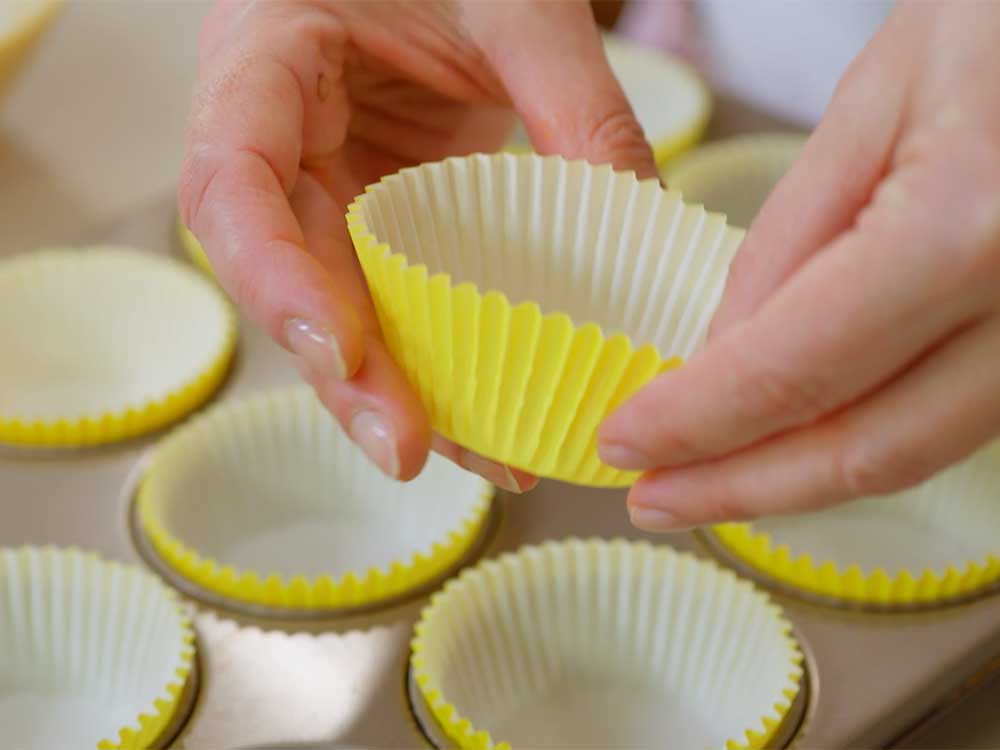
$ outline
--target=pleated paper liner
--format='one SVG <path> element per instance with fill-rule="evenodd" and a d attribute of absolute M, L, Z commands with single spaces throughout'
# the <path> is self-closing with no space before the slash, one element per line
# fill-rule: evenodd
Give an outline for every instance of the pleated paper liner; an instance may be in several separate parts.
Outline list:
<path fill-rule="evenodd" d="M 611 34 L 604 34 L 604 43 L 609 62 L 620 83 L 653 150 L 657 163 L 662 165 L 700 140 L 708 123 L 713 108 L 710 90 L 695 69 L 685 62 L 666 53 L 646 48 Z M 508 149 L 517 154 L 531 151 L 530 141 L 522 125 L 518 126 L 508 143 Z"/>
<path fill-rule="evenodd" d="M 304 385 L 221 405 L 188 423 L 164 440 L 155 452 L 138 494 L 139 524 L 158 556 L 171 568 L 199 588 L 227 601 L 265 609 L 303 613 L 364 607 L 400 597 L 427 585 L 458 564 L 478 540 L 490 506 L 492 487 L 478 477 L 433 454 L 422 474 L 409 484 L 388 479 L 370 463 Z"/>
<path fill-rule="evenodd" d="M 224 379 L 235 348 L 236 326 L 232 307 L 214 285 L 179 262 L 149 254 L 120 248 L 48 249 L 0 262 L 0 419 L 0 443 L 27 446 L 77 447 L 109 443 L 148 433 L 185 416 L 211 396 Z"/>
<path fill-rule="evenodd" d="M 510 747 L 700 747 L 757 748 L 767 745 L 798 693 L 803 659 L 787 620 L 763 592 L 716 564 L 645 543 L 596 540 L 571 540 L 528 548 L 482 563 L 449 582 L 424 610 L 412 646 L 411 671 L 426 703 L 453 745 L 470 750 Z"/>
<path fill-rule="evenodd" d="M 51 24 L 62 4 L 61 0 L 4 0 L 0 5 L 0 98 L 4 94 L 7 87 L 45 31 Z"/>
<path fill-rule="evenodd" d="M 807 515 L 773 518 L 751 524 L 733 524 L 716 527 L 712 532 L 724 549 L 782 587 L 833 603 L 880 608 L 908 608 L 948 603 L 980 594 L 1000 583 L 1000 443 L 995 443 L 920 486 L 888 496 L 868 498 Z"/>
<path fill-rule="evenodd" d="M 214 279 L 214 271 L 208 257 L 200 243 L 193 233 L 187 228 L 180 217 L 178 216 L 176 225 L 177 233 L 181 246 L 189 260 L 202 271 Z"/>
<path fill-rule="evenodd" d="M 682 203 L 678 193 L 664 191 L 656 180 L 639 181 L 632 174 L 549 156 L 498 154 L 457 158 L 404 170 L 370 187 L 349 209 L 348 224 L 389 348 L 419 394 L 436 431 L 481 454 L 535 474 L 588 485 L 619 486 L 630 484 L 636 475 L 603 465 L 596 454 L 596 430 L 605 415 L 656 375 L 677 365 L 700 345 L 722 293 L 729 263 L 743 234 L 726 226 L 722 217 Z"/>
<path fill-rule="evenodd" d="M 193 668 L 194 642 L 193 629 L 175 594 L 145 570 L 103 560 L 75 549 L 24 548 L 0 549 L 0 725 L 3 729 L 4 746 L 21 750 L 65 748 L 99 748 L 103 750 L 145 750 L 158 741 L 174 719 L 183 690 Z"/>
<path fill-rule="evenodd" d="M 801 151 L 807 136 L 797 133 L 768 133 L 740 136 L 703 145 L 682 154 L 669 162 L 663 172 L 663 178 L 669 187 L 680 191 L 685 201 L 704 205 L 707 209 L 725 214 L 730 224 L 742 227 L 749 227 L 770 193 L 790 167 Z"/>

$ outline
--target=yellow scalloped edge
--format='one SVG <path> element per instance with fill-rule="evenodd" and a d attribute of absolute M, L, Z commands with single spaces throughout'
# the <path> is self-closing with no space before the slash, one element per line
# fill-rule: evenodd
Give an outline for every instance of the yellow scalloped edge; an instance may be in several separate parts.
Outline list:
<path fill-rule="evenodd" d="M 394 561 L 387 569 L 373 567 L 364 572 L 349 571 L 336 579 L 324 574 L 311 579 L 304 576 L 287 578 L 274 573 L 267 574 L 251 570 L 238 570 L 232 566 L 224 566 L 211 557 L 203 556 L 167 532 L 151 508 L 147 493 L 148 481 L 144 481 L 139 493 L 138 510 L 140 524 L 158 554 L 170 567 L 202 589 L 230 600 L 272 608 L 308 610 L 322 610 L 361 607 L 394 598 L 415 590 L 437 578 L 458 563 L 479 537 L 487 518 L 495 490 L 492 485 L 486 485 L 479 500 L 468 517 L 443 540 L 434 543 L 430 550 L 414 553 L 410 559 Z"/>
<path fill-rule="evenodd" d="M 460 581 L 478 574 L 476 568 L 465 571 L 432 596 L 429 604 L 422 610 L 411 644 L 411 665 L 413 677 L 424 700 L 443 732 L 462 750 L 513 750 L 509 742 L 495 742 L 488 730 L 476 728 L 469 719 L 460 715 L 456 706 L 447 700 L 426 668 L 423 653 L 426 649 L 428 623 L 435 609 L 440 606 L 449 589 Z M 791 668 L 787 678 L 797 687 L 784 689 L 783 693 L 785 700 L 774 703 L 774 715 L 760 717 L 757 727 L 747 728 L 743 737 L 726 741 L 725 750 L 762 750 L 767 747 L 786 718 L 801 688 L 804 657 L 792 629 L 780 606 L 770 601 L 769 607 L 782 624 L 783 635 L 791 651 Z M 638 546 L 653 547 L 647 542 L 630 542 L 618 538 L 609 540 L 594 538 L 583 540 L 571 537 L 559 543 L 610 544 L 624 541 Z M 698 558 L 688 553 L 674 552 L 681 558 L 696 559 L 699 563 L 708 565 L 723 573 L 735 574 L 711 560 Z M 498 561 L 518 556 L 519 552 L 509 552 L 499 556 Z"/>
<path fill-rule="evenodd" d="M 1000 581 L 1000 557 L 990 554 L 984 561 L 967 561 L 960 567 L 948 566 L 943 572 L 925 568 L 919 575 L 905 569 L 893 576 L 880 567 L 867 574 L 856 564 L 842 569 L 831 559 L 816 563 L 807 552 L 794 557 L 787 545 L 775 545 L 771 536 L 765 532 L 755 531 L 750 523 L 735 523 L 715 526 L 711 531 L 726 549 L 748 565 L 781 583 L 809 593 L 845 602 L 883 606 L 907 606 L 939 603 L 974 594 Z"/>
<path fill-rule="evenodd" d="M 63 6 L 63 0 L 48 0 L 39 3 L 37 11 L 27 16 L 22 23 L 0 39 L 0 95 L 4 91 L 7 85 L 12 79 L 21 63 Z"/>
<path fill-rule="evenodd" d="M 146 750 L 160 739 L 177 714 L 185 689 L 193 671 L 196 650 L 193 623 L 187 611 L 175 591 L 156 581 L 167 598 L 175 603 L 183 632 L 181 649 L 179 655 L 182 664 L 175 670 L 176 680 L 165 685 L 162 692 L 165 697 L 156 698 L 148 711 L 140 714 L 130 726 L 123 727 L 119 730 L 117 739 L 103 739 L 97 745 L 97 750 Z M 117 561 L 106 559 L 96 553 L 73 546 L 66 548 L 46 545 L 33 549 L 60 554 L 73 554 L 98 560 L 112 569 L 122 569 L 130 566 Z M 14 549 L 15 553 L 21 554 L 33 548 L 27 546 Z"/>
<path fill-rule="evenodd" d="M 37 420 L 26 422 L 20 419 L 7 419 L 0 415 L 0 443 L 21 447 L 65 448 L 72 447 L 90 447 L 123 441 L 147 434 L 179 420 L 199 407 L 215 393 L 227 375 L 237 345 L 237 322 L 235 313 L 230 305 L 226 302 L 227 330 L 224 344 L 213 361 L 193 380 L 158 399 L 150 401 L 139 407 L 132 407 L 77 419 Z"/>
<path fill-rule="evenodd" d="M 215 275 L 214 270 L 208 257 L 201 244 L 192 232 L 188 229 L 179 215 L 177 216 L 176 229 L 180 243 L 190 261 L 203 272 L 214 279 Z"/>

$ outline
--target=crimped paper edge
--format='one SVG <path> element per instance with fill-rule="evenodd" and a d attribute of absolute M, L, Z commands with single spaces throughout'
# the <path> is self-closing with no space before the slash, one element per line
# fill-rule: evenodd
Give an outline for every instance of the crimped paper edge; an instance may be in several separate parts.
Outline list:
<path fill-rule="evenodd" d="M 155 431 L 178 420 L 195 410 L 211 397 L 221 385 L 227 374 L 236 349 L 237 339 L 237 326 L 236 315 L 230 303 L 222 299 L 227 319 L 225 338 L 221 350 L 199 375 L 162 395 L 138 405 L 129 405 L 99 413 L 76 418 L 38 419 L 30 421 L 0 416 L 0 443 L 21 447 L 47 447 L 58 448 L 89 447 L 127 440 Z M 125 252 L 141 252 L 118 246 L 103 249 Z M 65 249 L 38 250 L 38 255 L 51 252 L 63 252 Z M 175 262 L 157 256 L 157 260 Z M 73 252 L 84 252 L 78 248 L 73 248 Z"/>
<path fill-rule="evenodd" d="M 207 255 L 197 238 L 184 223 L 179 214 L 176 221 L 176 230 L 178 238 L 187 258 L 200 270 L 213 279 L 215 278 L 215 272 Z"/>
<path fill-rule="evenodd" d="M 787 586 L 807 593 L 848 603 L 887 606 L 933 605 L 976 594 L 1000 581 L 1000 556 L 991 554 L 981 561 L 970 560 L 948 566 L 944 571 L 925 568 L 917 574 L 905 567 L 893 576 L 879 566 L 866 575 L 858 564 L 840 566 L 833 560 L 815 561 L 808 552 L 793 557 L 787 544 L 776 545 L 771 534 L 753 529 L 752 523 L 734 523 L 715 526 L 710 531 L 725 549 L 755 570 Z"/>
<path fill-rule="evenodd" d="M 271 609 L 311 611 L 358 608 L 403 596 L 437 579 L 460 560 L 475 544 L 487 522 L 495 491 L 495 487 L 482 479 L 478 500 L 469 512 L 459 519 L 446 536 L 431 543 L 430 547 L 413 553 L 409 558 L 395 560 L 385 567 L 373 566 L 364 571 L 348 570 L 335 579 L 331 575 L 305 576 L 289 576 L 226 565 L 186 544 L 166 530 L 149 499 L 150 480 L 158 470 L 155 456 L 141 480 L 137 501 L 137 510 L 140 526 L 156 553 L 167 566 L 203 590 L 227 600 Z"/>
<path fill-rule="evenodd" d="M 181 647 L 178 656 L 181 663 L 175 673 L 177 679 L 166 684 L 152 702 L 151 709 L 139 714 L 132 723 L 119 729 L 116 739 L 103 739 L 96 746 L 97 750 L 144 750 L 162 737 L 163 733 L 176 716 L 186 687 L 194 669 L 196 646 L 195 632 L 190 614 L 175 591 L 156 579 L 147 571 L 142 571 L 149 580 L 149 584 L 158 587 L 169 602 L 175 606 L 182 632 Z M 130 569 L 134 567 L 121 562 L 107 559 L 96 553 L 76 547 L 38 546 L 25 545 L 13 548 L 13 552 L 20 558 L 32 552 L 60 556 L 72 555 L 95 560 L 110 570 Z"/>
<path fill-rule="evenodd" d="M 550 544 L 561 546 L 583 544 L 591 548 L 621 544 L 652 549 L 654 553 L 663 550 L 679 558 L 689 559 L 713 569 L 718 573 L 732 575 L 753 588 L 763 595 L 781 627 L 783 638 L 789 647 L 791 662 L 788 678 L 790 685 L 782 690 L 784 700 L 776 702 L 773 707 L 774 714 L 761 716 L 756 727 L 746 728 L 743 738 L 728 739 L 724 750 L 761 750 L 767 746 L 783 723 L 802 688 L 804 655 L 794 635 L 792 626 L 779 605 L 764 591 L 713 560 L 703 558 L 662 545 L 656 545 L 643 541 L 630 541 L 620 538 L 611 539 L 570 537 L 558 542 L 548 542 L 541 545 L 527 545 L 514 552 L 506 552 L 490 562 L 500 563 L 526 555 L 531 549 Z M 428 638 L 429 622 L 434 612 L 452 589 L 464 582 L 483 575 L 480 564 L 447 582 L 443 589 L 435 593 L 428 604 L 422 609 L 411 644 L 410 664 L 414 681 L 425 703 L 449 739 L 457 744 L 461 750 L 513 750 L 508 742 L 495 742 L 488 730 L 475 728 L 471 720 L 460 715 L 456 706 L 447 700 L 424 665 L 423 654 Z"/>

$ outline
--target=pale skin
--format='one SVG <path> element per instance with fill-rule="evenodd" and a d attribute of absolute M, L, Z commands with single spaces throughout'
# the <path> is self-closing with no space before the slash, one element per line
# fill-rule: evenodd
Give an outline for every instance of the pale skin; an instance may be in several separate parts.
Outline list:
<path fill-rule="evenodd" d="M 657 531 L 815 509 L 861 496 L 903 490 L 964 457 L 1000 434 L 1000 127 L 1000 16 L 990 3 L 902 3 L 853 65 L 801 157 L 769 199 L 738 253 L 707 345 L 683 367 L 654 381 L 604 422 L 598 447 L 607 463 L 645 472 L 627 499 L 634 524 Z M 200 78 L 180 190 L 182 215 L 202 242 L 222 282 L 249 316 L 292 352 L 327 407 L 384 471 L 403 480 L 417 475 L 431 447 L 509 489 L 527 490 L 536 480 L 433 436 L 419 402 L 383 346 L 367 292 L 342 222 L 345 205 L 369 182 L 404 165 L 501 146 L 513 110 L 521 116 L 537 149 L 655 175 L 649 148 L 609 69 L 586 4 L 571 2 L 221 2 L 202 33 Z"/>

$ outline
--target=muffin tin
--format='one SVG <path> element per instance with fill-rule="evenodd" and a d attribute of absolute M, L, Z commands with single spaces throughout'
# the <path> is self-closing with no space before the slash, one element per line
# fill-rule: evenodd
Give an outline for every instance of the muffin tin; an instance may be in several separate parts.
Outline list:
<path fill-rule="evenodd" d="M 428 595 L 418 592 L 413 597 L 362 612 L 310 619 L 234 610 L 221 601 L 195 600 L 200 688 L 174 746 L 186 748 L 235 748 L 329 740 L 335 747 L 445 747 L 442 731 L 421 701 L 408 672 L 409 642 Z M 921 612 L 886 614 L 825 607 L 776 591 L 771 594 L 791 622 L 805 657 L 800 697 L 776 731 L 771 746 L 797 744 L 804 747 L 897 746 L 921 722 L 956 702 L 1000 665 L 1000 596 L 987 595 L 955 605 Z M 0 545 L 53 544 L 85 547 L 113 559 L 144 562 L 143 543 L 131 521 L 140 475 L 158 435 L 113 447 L 90 449 L 59 456 L 33 455 L 6 448 L 0 455 Z M 532 544 L 575 537 L 644 539 L 710 558 L 718 551 L 692 534 L 653 538 L 629 527 L 621 492 L 546 482 L 527 496 L 499 495 L 471 558 L 496 555 Z M 216 401 L 270 387 L 294 384 L 298 378 L 286 354 L 244 322 L 236 364 Z M 90 239 L 150 247 L 158 252 L 179 255 L 172 198 L 165 198 Z M 725 562 L 747 574 L 737 560 Z"/>

